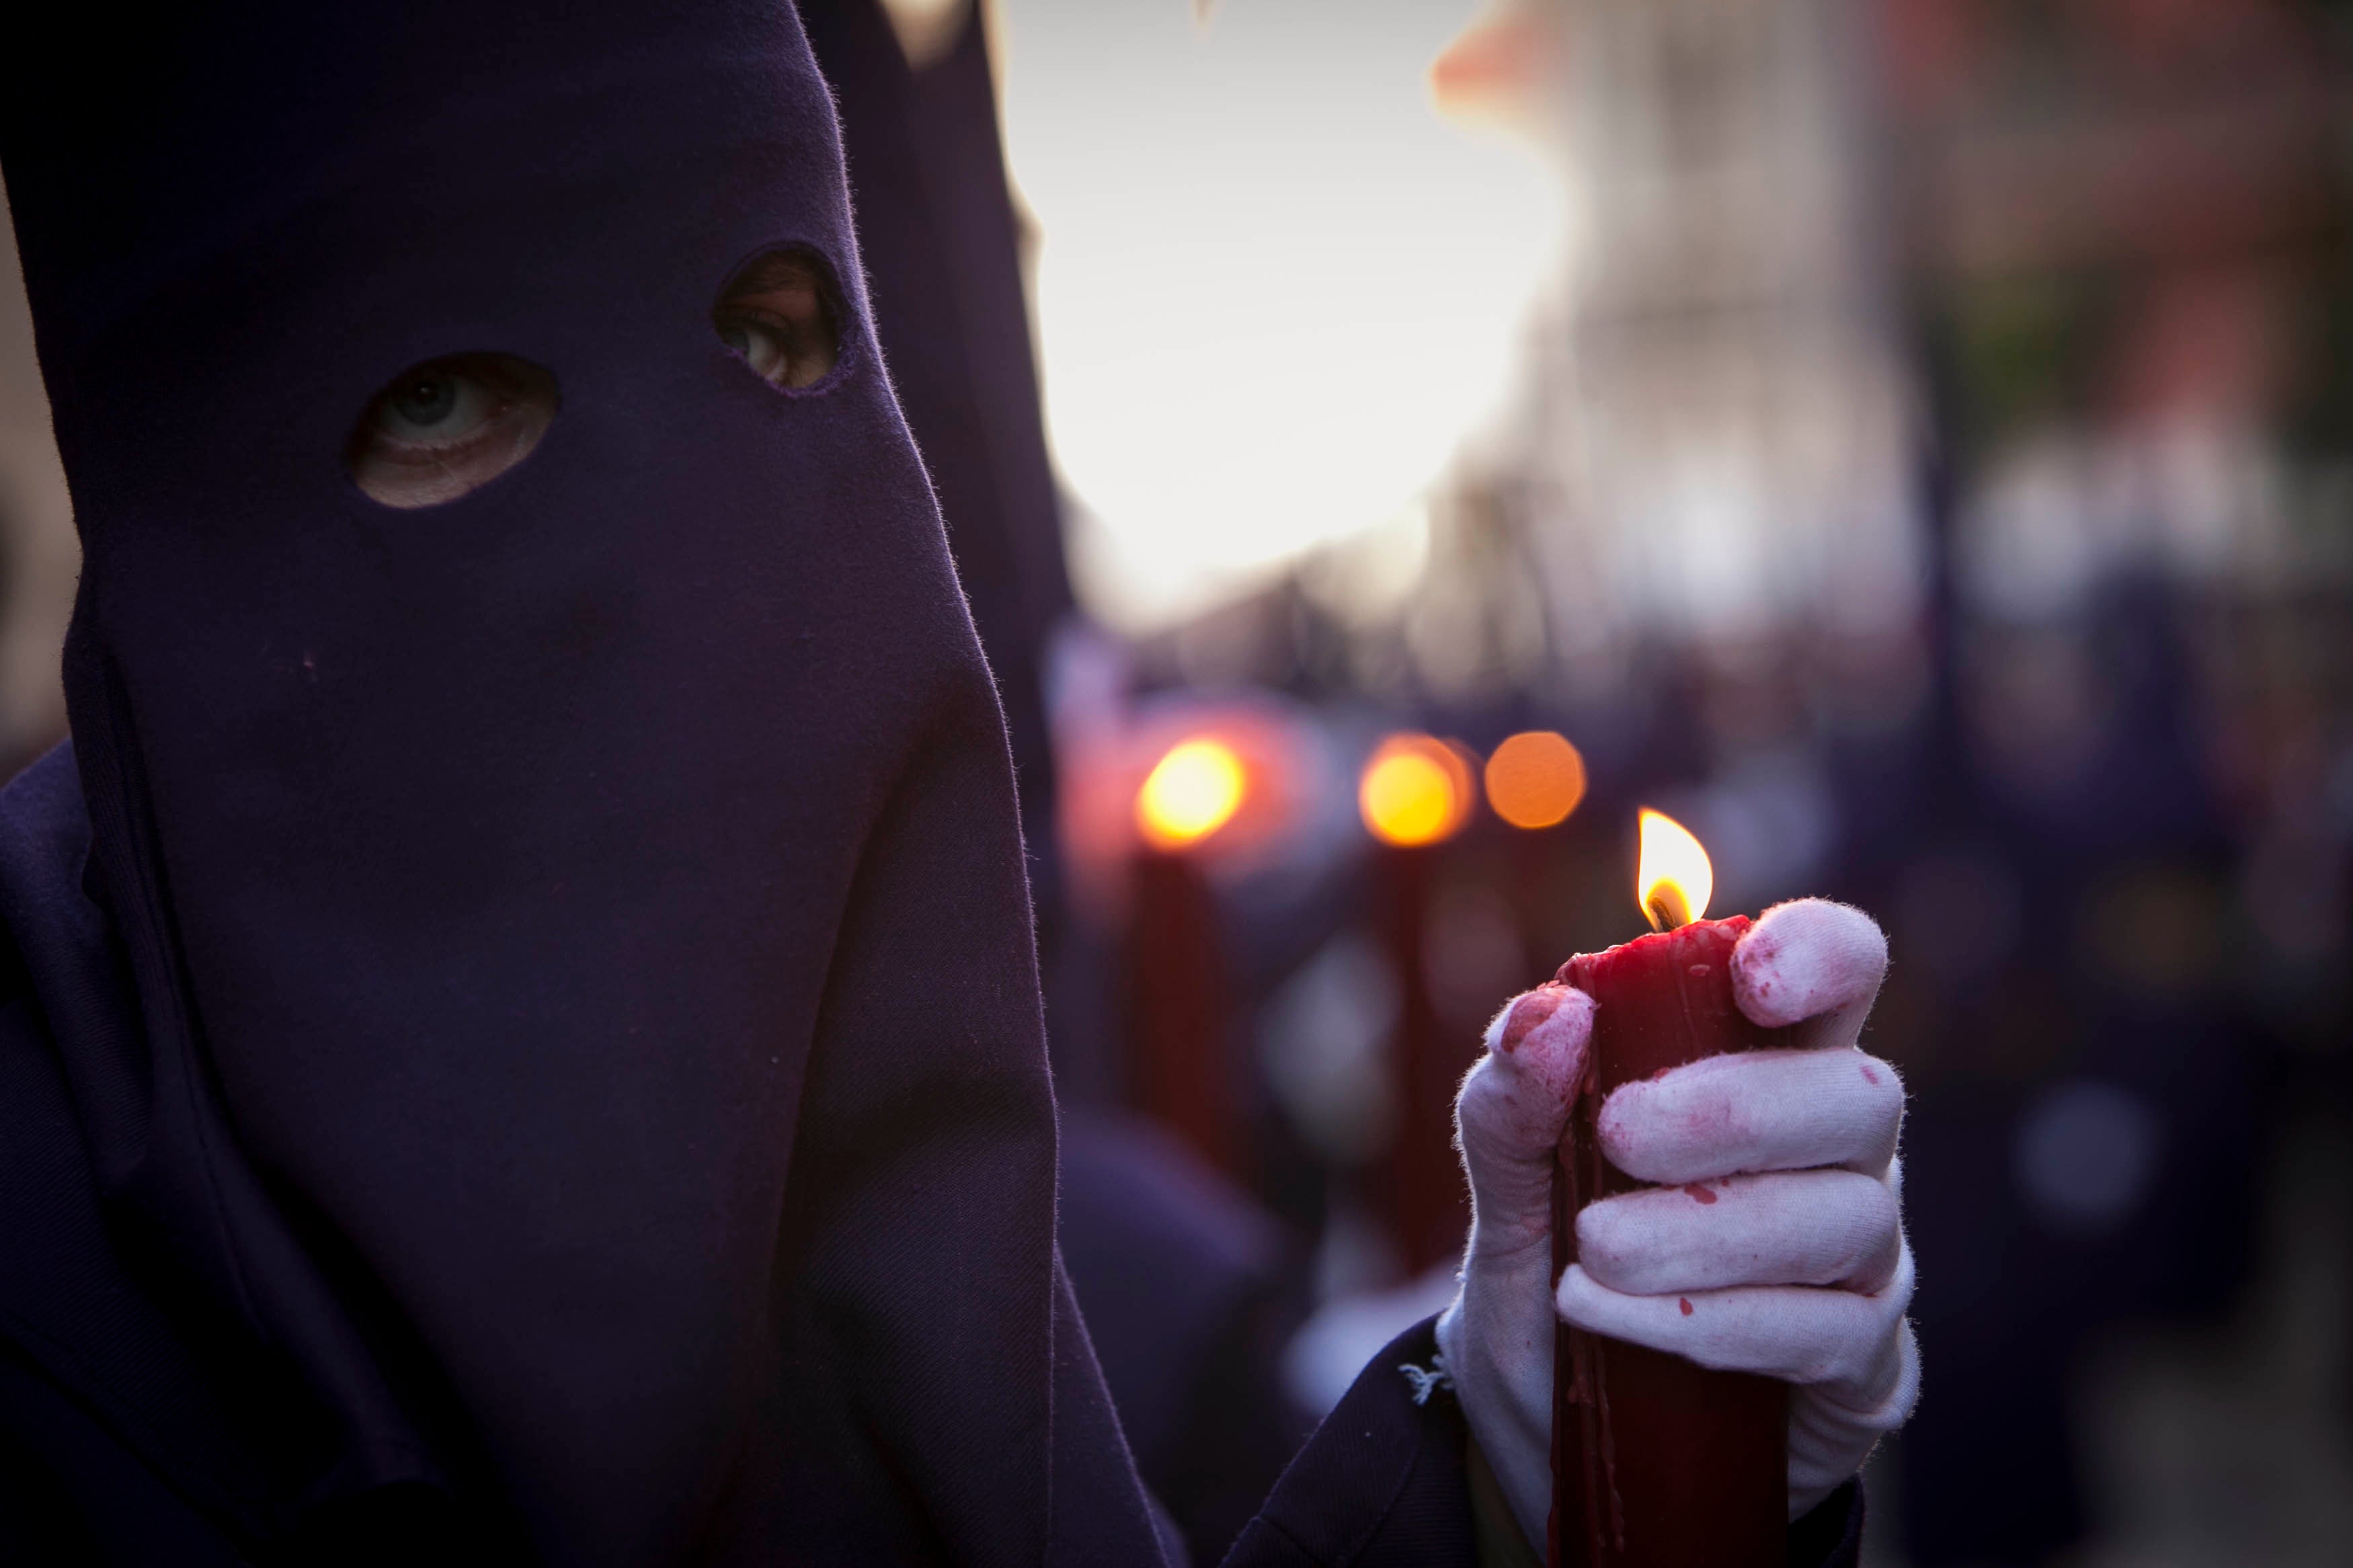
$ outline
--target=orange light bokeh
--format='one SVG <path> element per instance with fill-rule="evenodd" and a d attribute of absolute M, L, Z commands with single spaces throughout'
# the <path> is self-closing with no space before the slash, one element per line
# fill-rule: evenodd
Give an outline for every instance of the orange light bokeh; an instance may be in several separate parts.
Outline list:
<path fill-rule="evenodd" d="M 1248 787 L 1247 771 L 1234 749 L 1211 737 L 1192 737 L 1172 747 L 1147 775 L 1135 798 L 1135 821 L 1139 832 L 1149 844 L 1165 850 L 1181 848 L 1208 837 L 1229 822 L 1242 805 Z"/>
<path fill-rule="evenodd" d="M 1639 815 L 1640 847 L 1637 883 L 1638 903 L 1655 929 L 1668 930 L 1703 919 L 1713 890 L 1713 868 L 1706 853 L 1695 837 L 1675 820 L 1647 807 Z"/>
<path fill-rule="evenodd" d="M 1366 763 L 1359 779 L 1359 810 L 1367 829 L 1385 843 L 1409 847 L 1437 843 L 1454 834 L 1466 820 L 1474 796 L 1472 769 L 1456 750 L 1429 734 L 1397 734 L 1385 740 Z"/>
<path fill-rule="evenodd" d="M 1584 797 L 1588 782 L 1581 754 L 1566 737 L 1549 731 L 1516 733 L 1504 741 L 1489 758 L 1484 768 L 1485 795 L 1492 808 L 1508 824 L 1526 830 L 1549 827 L 1570 816 Z"/>

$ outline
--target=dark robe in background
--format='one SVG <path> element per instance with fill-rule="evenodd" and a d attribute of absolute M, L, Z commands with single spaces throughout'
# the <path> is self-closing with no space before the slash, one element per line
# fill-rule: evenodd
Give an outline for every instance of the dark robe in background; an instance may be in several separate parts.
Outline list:
<path fill-rule="evenodd" d="M 950 548 L 1006 712 L 1031 857 L 1050 865 L 1054 850 L 1052 756 L 1040 679 L 1056 626 L 1074 609 L 1061 533 L 1060 500 L 1047 449 L 1027 304 L 1020 225 L 1006 177 L 987 35 L 975 5 L 948 52 L 918 70 L 910 65 L 878 0 L 803 0 L 800 9 L 818 66 L 834 89 L 863 262 L 888 374 L 940 504 Z"/>
<path fill-rule="evenodd" d="M 1033 357 L 1018 219 L 1002 160 L 988 43 L 976 9 L 944 55 L 913 68 L 878 0 L 804 0 L 801 9 L 816 60 L 835 92 L 853 203 L 884 362 L 941 506 L 951 549 L 1007 714 L 1026 832 L 1039 945 L 1048 961 L 1050 1036 L 1064 1124 L 1060 1236 L 1070 1272 L 1137 1463 L 1199 1563 L 1216 1562 L 1252 1514 L 1313 1424 L 1290 1404 L 1279 1369 L 1279 1349 L 1298 1317 L 1303 1247 L 1286 1247 L 1273 1219 L 1178 1144 L 1103 1105 L 1107 1020 L 1085 1002 L 1112 984 L 1104 946 L 1070 921 L 1055 848 L 1053 757 L 1043 698 L 1050 640 L 1073 607 Z"/>

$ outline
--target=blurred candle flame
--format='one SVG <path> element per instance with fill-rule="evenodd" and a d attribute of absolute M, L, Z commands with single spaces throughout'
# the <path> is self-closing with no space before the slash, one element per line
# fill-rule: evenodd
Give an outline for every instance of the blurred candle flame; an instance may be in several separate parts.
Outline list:
<path fill-rule="evenodd" d="M 1208 837 L 1228 823 L 1241 805 L 1248 784 L 1243 764 L 1232 748 L 1211 737 L 1195 737 L 1178 743 L 1161 758 L 1139 789 L 1135 805 L 1136 826 L 1149 844 L 1165 850 L 1181 848 Z"/>
<path fill-rule="evenodd" d="M 1645 807 L 1640 811 L 1640 850 L 1637 882 L 1638 902 L 1655 931 L 1669 931 L 1702 919 L 1713 890 L 1713 871 L 1708 857 L 1698 840 L 1678 822 L 1656 811 Z"/>
<path fill-rule="evenodd" d="M 1367 829 L 1385 843 L 1409 847 L 1438 843 L 1457 831 L 1469 813 L 1472 786 L 1471 769 L 1453 749 L 1433 736 L 1403 733 L 1387 738 L 1367 762 L 1360 778 L 1359 810 Z"/>
<path fill-rule="evenodd" d="M 1489 804 L 1500 817 L 1517 828 L 1538 829 L 1553 826 L 1571 815 L 1584 797 L 1587 783 L 1582 756 L 1567 738 L 1555 731 L 1528 731 L 1513 735 L 1501 743 L 1484 765 L 1484 780 Z"/>

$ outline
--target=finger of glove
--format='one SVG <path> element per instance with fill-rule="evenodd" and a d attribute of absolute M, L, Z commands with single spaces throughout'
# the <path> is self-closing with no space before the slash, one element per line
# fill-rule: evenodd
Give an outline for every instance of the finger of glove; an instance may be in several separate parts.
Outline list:
<path fill-rule="evenodd" d="M 1876 923 L 1861 910 L 1824 900 L 1806 898 L 1768 909 L 1737 943 L 1730 964 L 1736 1003 L 1751 1021 L 1768 1027 L 1799 1026 L 1796 1043 L 1800 1049 L 1854 1045 L 1884 976 L 1888 960 L 1887 940 Z"/>
<path fill-rule="evenodd" d="M 1549 1441 L 1555 1322 L 1552 1302 L 1551 1192 L 1558 1139 L 1586 1071 L 1593 1014 L 1590 998 L 1566 985 L 1547 985 L 1515 999 L 1498 1014 L 1487 1031 L 1487 1053 L 1465 1079 L 1456 1102 L 1457 1135 L 1472 1185 L 1472 1220 L 1460 1296 L 1439 1323 L 1439 1335 L 1462 1409 L 1523 1528 L 1540 1540 L 1550 1499 Z"/>
<path fill-rule="evenodd" d="M 1794 1521 L 1810 1510 L 1862 1468 L 1879 1438 L 1903 1426 L 1916 1404 L 1920 1377 L 1918 1351 L 1913 1327 L 1908 1321 L 1898 1322 L 1895 1340 L 1887 1349 L 1891 1374 L 1880 1399 L 1859 1405 L 1843 1403 L 1828 1389 L 1817 1387 L 1794 1390 L 1789 1410 L 1788 1477 L 1789 1518 Z"/>
<path fill-rule="evenodd" d="M 1641 1181 L 1680 1185 L 1736 1173 L 1839 1166 L 1877 1176 L 1887 1168 L 1895 1150 L 1905 1104 L 1901 1082 L 1892 1066 L 1848 1047 L 1811 1050 L 1762 1050 L 1718 1055 L 1617 1089 L 1604 1103 L 1598 1118 L 1599 1140 L 1609 1162 Z"/>
<path fill-rule="evenodd" d="M 1867 1406 L 1883 1399 L 1895 1365 L 1892 1353 L 1911 1291 L 1908 1250 L 1888 1289 L 1874 1294 L 1803 1287 L 1749 1287 L 1654 1296 L 1620 1293 L 1599 1284 L 1578 1264 L 1566 1269 L 1555 1296 L 1561 1318 L 1586 1331 L 1676 1354 L 1712 1369 L 1747 1372 L 1834 1391 L 1841 1403 Z"/>
<path fill-rule="evenodd" d="M 1551 1226 L 1551 1187 L 1556 1146 L 1585 1069 L 1591 1034 L 1594 1004 L 1582 991 L 1552 984 L 1517 997 L 1496 1016 L 1487 1032 L 1488 1052 L 1466 1077 L 1456 1101 L 1457 1135 L 1472 1191 L 1472 1260 L 1548 1243 Z"/>
<path fill-rule="evenodd" d="M 1746 1286 L 1834 1286 L 1851 1290 L 1875 1291 L 1893 1279 L 1902 1243 L 1899 1206 L 1890 1186 L 1873 1177 L 1840 1169 L 1728 1178 L 1634 1192 L 1590 1204 L 1577 1215 L 1577 1261 L 1599 1284 L 1623 1294 L 1662 1295 Z"/>

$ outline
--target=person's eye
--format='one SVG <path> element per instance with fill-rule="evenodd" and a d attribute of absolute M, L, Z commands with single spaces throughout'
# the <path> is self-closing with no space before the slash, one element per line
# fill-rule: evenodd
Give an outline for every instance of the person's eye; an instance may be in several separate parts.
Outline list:
<path fill-rule="evenodd" d="M 360 490 L 384 505 L 406 510 L 437 505 L 464 495 L 521 462 L 543 437 L 558 408 L 554 380 L 543 369 L 509 355 L 475 353 L 447 357 L 412 366 L 388 384 L 365 408 L 347 447 L 346 465 Z"/>
<path fill-rule="evenodd" d="M 832 371 L 839 360 L 839 339 L 829 275 L 813 254 L 797 248 L 770 252 L 749 262 L 729 283 L 712 314 L 712 323 L 723 343 L 765 381 L 780 387 L 797 389 L 814 385 Z"/>
<path fill-rule="evenodd" d="M 445 446 L 461 443 L 474 436 L 501 408 L 477 378 L 448 365 L 423 365 L 382 395 L 374 408 L 377 429 L 389 440 L 414 446 Z"/>
<path fill-rule="evenodd" d="M 723 341 L 765 380 L 782 384 L 797 384 L 789 379 L 793 369 L 789 330 L 778 328 L 747 314 L 718 316 L 716 322 Z"/>

